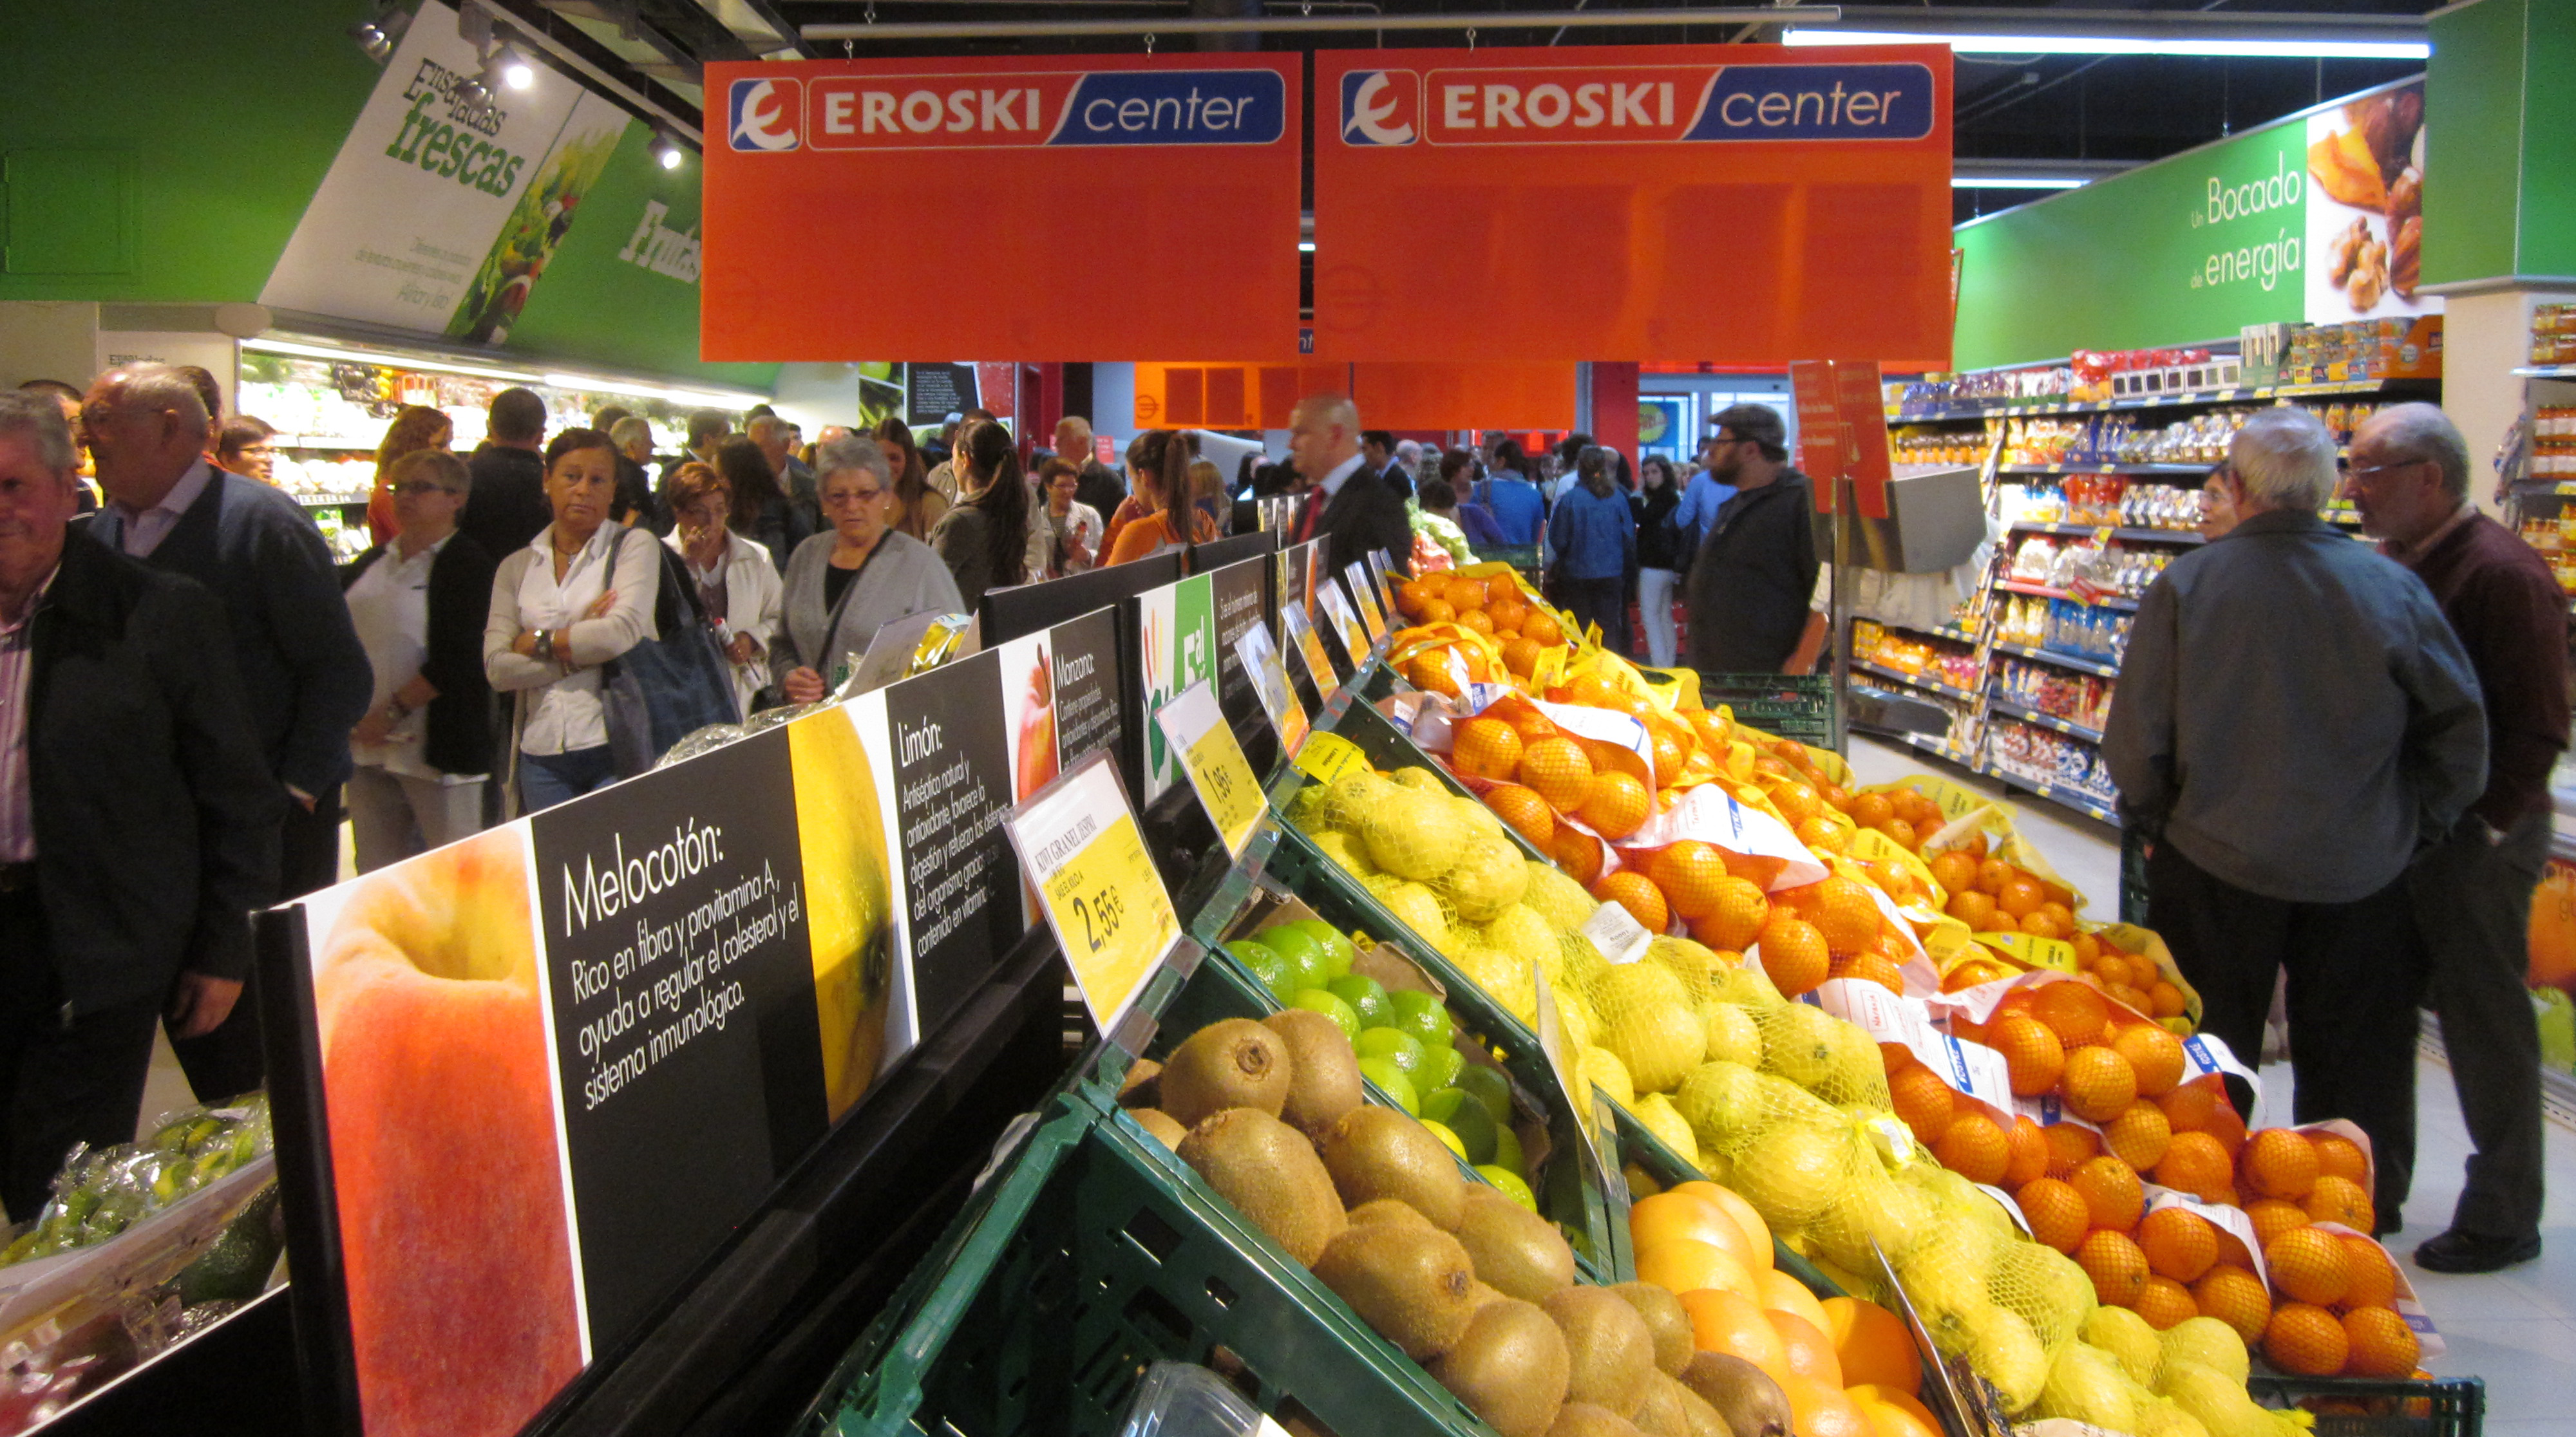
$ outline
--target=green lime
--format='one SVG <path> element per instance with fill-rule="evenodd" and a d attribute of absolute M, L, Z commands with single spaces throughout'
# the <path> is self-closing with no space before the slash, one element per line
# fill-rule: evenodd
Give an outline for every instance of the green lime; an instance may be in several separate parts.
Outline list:
<path fill-rule="evenodd" d="M 1332 979 L 1326 986 L 1333 993 L 1347 1002 L 1358 1015 L 1363 1028 L 1389 1027 L 1392 1014 L 1387 990 L 1376 980 L 1363 975 L 1346 974 Z"/>
<path fill-rule="evenodd" d="M 1481 1064 L 1472 1064 L 1464 1067 L 1453 1081 L 1458 1086 L 1475 1095 L 1498 1123 L 1509 1123 L 1512 1113 L 1510 1080 L 1498 1069 Z"/>
<path fill-rule="evenodd" d="M 1331 1019 L 1344 1033 L 1346 1037 L 1356 1040 L 1361 1031 L 1361 1019 L 1349 1004 L 1330 991 L 1320 988 L 1309 988 L 1296 992 L 1289 1001 L 1289 1006 L 1318 1012 Z"/>
<path fill-rule="evenodd" d="M 1426 1121 L 1437 1121 L 1447 1125 L 1460 1105 L 1469 1102 L 1467 1093 L 1453 1087 L 1444 1087 L 1430 1092 L 1420 1099 L 1421 1112 L 1419 1116 Z"/>
<path fill-rule="evenodd" d="M 1273 948 L 1289 959 L 1292 965 L 1315 975 L 1310 980 L 1300 983 L 1300 987 L 1323 987 L 1327 963 L 1323 945 L 1308 934 L 1296 929 L 1285 927 L 1272 927 L 1255 935 L 1255 940 Z"/>
<path fill-rule="evenodd" d="M 1448 1127 L 1436 1121 L 1425 1120 L 1422 1125 L 1460 1157 L 1465 1158 L 1468 1150 L 1459 1135 Z"/>
<path fill-rule="evenodd" d="M 1348 973 L 1356 956 L 1356 951 L 1351 939 L 1324 919 L 1302 919 L 1283 925 L 1305 933 L 1325 948 L 1328 977 L 1337 979 Z"/>
<path fill-rule="evenodd" d="M 1537 1211 L 1534 1193 L 1522 1178 L 1497 1164 L 1478 1165 L 1476 1171 L 1496 1188 L 1532 1213 Z"/>
<path fill-rule="evenodd" d="M 1408 1033 L 1427 1048 L 1447 1047 L 1455 1032 L 1452 1017 L 1434 994 L 1404 989 L 1387 995 L 1391 1014 L 1385 1024 Z"/>
<path fill-rule="evenodd" d="M 1495 1147 L 1490 1163 L 1526 1177 L 1526 1159 L 1524 1150 L 1513 1128 L 1504 1123 L 1496 1123 L 1495 1128 Z"/>
<path fill-rule="evenodd" d="M 1355 1054 L 1362 1060 L 1376 1059 L 1388 1062 L 1410 1079 L 1419 1080 L 1424 1077 L 1428 1055 L 1419 1043 L 1408 1035 L 1389 1027 L 1363 1030 L 1354 1041 Z"/>
<path fill-rule="evenodd" d="M 1227 953 L 1234 958 L 1279 1001 L 1284 1002 L 1296 990 L 1286 984 L 1290 969 L 1287 959 L 1275 949 L 1249 939 L 1238 939 L 1227 942 L 1224 946 Z"/>
<path fill-rule="evenodd" d="M 1443 1087 L 1452 1085 L 1465 1066 L 1465 1056 L 1454 1046 L 1443 1046 L 1427 1050 L 1427 1065 L 1426 1078 Z"/>
<path fill-rule="evenodd" d="M 1492 1162 L 1496 1155 L 1495 1133 L 1498 1126 L 1480 1103 L 1470 1099 L 1461 1101 L 1456 1110 L 1446 1121 L 1450 1129 L 1458 1135 L 1462 1145 L 1462 1154 L 1471 1163 Z M 1454 1088 L 1443 1088 L 1443 1092 L 1463 1092 Z"/>
<path fill-rule="evenodd" d="M 1409 1115 L 1418 1115 L 1419 1105 L 1415 1085 L 1403 1071 L 1384 1058 L 1364 1058 L 1357 1065 L 1362 1076 L 1381 1090 Z"/>

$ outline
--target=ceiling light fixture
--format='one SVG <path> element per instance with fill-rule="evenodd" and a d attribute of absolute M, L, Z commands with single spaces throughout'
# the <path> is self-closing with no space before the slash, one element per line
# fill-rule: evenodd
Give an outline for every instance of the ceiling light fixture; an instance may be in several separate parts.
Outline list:
<path fill-rule="evenodd" d="M 381 66 L 388 61 L 398 41 L 410 22 L 412 16 L 397 3 L 388 0 L 378 6 L 374 14 L 350 27 L 347 32 L 371 61 Z"/>
<path fill-rule="evenodd" d="M 667 135 L 656 140 L 653 152 L 655 158 L 661 167 L 667 170 L 676 170 L 682 165 L 685 155 L 683 149 Z"/>
<path fill-rule="evenodd" d="M 502 83 L 511 89 L 524 91 L 534 87 L 536 77 L 534 68 L 531 63 L 514 49 L 504 48 L 500 53 L 500 63 L 499 72 Z"/>
<path fill-rule="evenodd" d="M 1954 175 L 1950 185 L 1954 189 L 2062 190 L 2078 188 L 2090 183 L 2088 179 L 2070 177 Z"/>
<path fill-rule="evenodd" d="M 570 373 L 549 373 L 542 376 L 542 383 L 552 388 L 613 394 L 638 398 L 658 399 L 677 404 L 741 410 L 767 401 L 767 397 L 750 392 L 702 390 L 665 387 Z"/>
<path fill-rule="evenodd" d="M 2430 46 L 2424 42 L 2281 38 L 2220 39 L 2203 37 L 1964 34 L 1935 33 L 1929 24 L 1924 32 L 1789 29 L 1782 39 L 1791 46 L 1835 46 L 1946 43 L 1955 53 L 2025 55 L 2123 55 L 2234 58 L 2266 58 L 2423 60 L 2429 56 Z"/>

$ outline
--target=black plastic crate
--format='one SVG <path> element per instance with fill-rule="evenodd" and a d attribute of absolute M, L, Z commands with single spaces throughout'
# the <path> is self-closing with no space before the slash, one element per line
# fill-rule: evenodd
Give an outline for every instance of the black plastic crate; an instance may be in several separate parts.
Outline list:
<path fill-rule="evenodd" d="M 2485 1409 L 2484 1384 L 2478 1377 L 2442 1378 L 2427 1380 L 2296 1377 L 2257 1373 L 2248 1380 L 2248 1391 L 2267 1407 L 2304 1407 L 2314 1415 L 2314 1437 L 2480 1437 Z"/>

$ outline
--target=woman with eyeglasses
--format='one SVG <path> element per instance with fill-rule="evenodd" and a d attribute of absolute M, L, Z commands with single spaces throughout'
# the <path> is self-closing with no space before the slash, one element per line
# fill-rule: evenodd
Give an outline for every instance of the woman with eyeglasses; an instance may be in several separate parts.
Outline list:
<path fill-rule="evenodd" d="M 391 483 L 395 466 L 405 455 L 425 449 L 450 450 L 454 423 L 442 409 L 419 405 L 404 405 L 390 423 L 376 453 L 376 470 L 366 511 L 371 537 L 379 544 L 389 541 L 399 529 Z"/>
<path fill-rule="evenodd" d="M 965 606 L 948 567 L 928 545 L 888 526 L 895 484 L 887 452 L 871 437 L 852 433 L 819 446 L 816 459 L 818 500 L 829 531 L 807 539 L 793 554 L 784 581 L 784 622 L 775 645 L 773 665 L 788 703 L 819 702 L 835 691 L 883 625 L 915 614 L 962 611 Z"/>
<path fill-rule="evenodd" d="M 345 788 L 358 872 L 366 872 L 470 835 L 481 828 L 483 794 L 492 759 L 491 692 L 482 661 L 482 636 L 492 591 L 496 560 L 472 538 L 455 530 L 471 481 L 465 462 L 443 449 L 424 449 L 397 459 L 389 476 L 397 532 L 391 541 L 371 548 L 342 571 L 344 596 L 375 677 L 373 703 L 350 737 L 355 768 Z"/>

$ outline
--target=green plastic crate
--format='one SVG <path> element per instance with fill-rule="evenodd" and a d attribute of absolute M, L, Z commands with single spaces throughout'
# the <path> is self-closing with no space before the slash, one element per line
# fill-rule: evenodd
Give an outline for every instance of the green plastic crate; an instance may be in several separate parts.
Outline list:
<path fill-rule="evenodd" d="M 1818 747 L 1832 746 L 1835 696 L 1832 675 L 1737 674 L 1701 672 L 1699 676 L 1700 699 L 1706 709 L 1726 705 L 1736 720 L 1775 735 Z"/>
<path fill-rule="evenodd" d="M 1634 1274 L 1625 1239 L 1624 1204 L 1613 1219 L 1609 1194 L 1583 1176 L 1580 1162 L 1568 1145 L 1576 1139 L 1572 1116 L 1561 1101 L 1549 1102 L 1555 1090 L 1523 1081 L 1521 1085 L 1539 1098 L 1546 1114 L 1552 1157 L 1534 1190 L 1540 1212 L 1564 1232 L 1586 1280 L 1615 1284 Z M 1161 1061 L 1172 1047 L 1205 1025 L 1230 1017 L 1260 1018 L 1280 1008 L 1273 995 L 1222 948 L 1221 934 L 1204 939 L 1207 953 L 1190 975 L 1171 985 L 1150 989 L 1140 1004 L 1158 1013 L 1157 1028 L 1142 1056 Z M 1108 1051 L 1086 1065 L 1090 1072 L 1067 1083 L 1100 1109 L 1115 1109 L 1117 1092 L 1130 1063 L 1125 1055 Z M 1381 1089 L 1363 1082 L 1369 1100 L 1383 1106 L 1397 1106 Z M 1461 1174 L 1480 1184 L 1486 1180 L 1461 1160 Z M 1515 1080 L 1523 1076 L 1505 1065 Z"/>
<path fill-rule="evenodd" d="M 1339 928 L 1360 930 L 1395 947 L 1446 989 L 1445 1003 L 1460 1026 L 1487 1046 L 1517 1085 L 1549 1102 L 1551 1147 L 1570 1155 L 1579 1139 L 1571 1109 L 1552 1097 L 1560 1091 L 1534 1033 L 1391 914 L 1353 876 L 1326 858 L 1295 827 L 1279 822 L 1281 834 L 1268 871 L 1269 877 Z M 1551 1162 L 1536 1196 L 1541 1212 L 1564 1229 L 1580 1260 L 1605 1282 L 1627 1281 L 1635 1271 L 1627 1240 L 1625 1191 L 1614 1174 L 1587 1175 L 1579 1162 Z"/>
<path fill-rule="evenodd" d="M 2316 1437 L 2481 1437 L 2485 1405 L 2483 1380 L 2476 1377 L 2425 1380 L 2297 1377 L 2257 1373 L 2248 1380 L 2250 1394 L 2267 1405 L 2288 1407 L 2313 1398 L 2332 1399 L 2337 1407 L 2349 1403 L 2369 1409 L 2361 1412 L 2327 1410 L 2316 1414 L 2313 1430 Z M 2421 1400 L 2427 1409 L 2423 1415 L 2407 1415 L 2403 1403 Z"/>
<path fill-rule="evenodd" d="M 1267 1239 L 1249 1229 L 1187 1167 L 1129 1120 L 1062 1099 L 984 1189 L 844 1360 L 796 1430 L 807 1437 L 918 1434 L 997 1437 L 1023 1433 L 1114 1435 L 1143 1370 L 1156 1359 L 1207 1364 L 1221 1346 L 1240 1361 L 1262 1407 L 1274 1413 L 1293 1399 L 1336 1431 L 1406 1437 L 1467 1437 L 1490 1430 Z"/>

